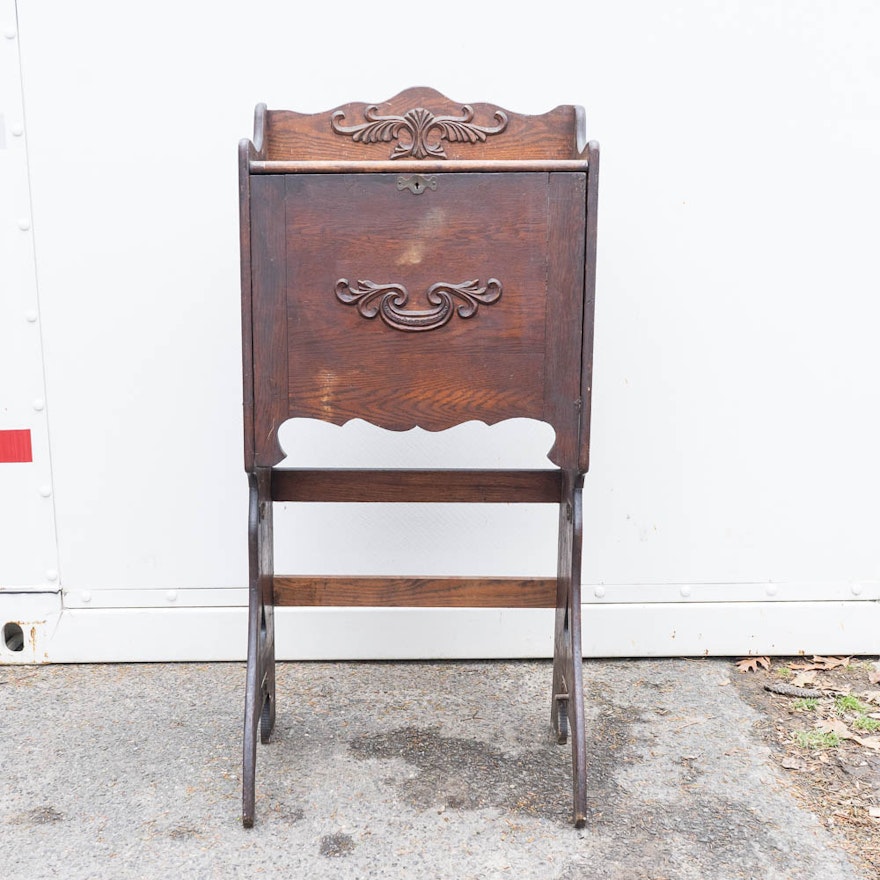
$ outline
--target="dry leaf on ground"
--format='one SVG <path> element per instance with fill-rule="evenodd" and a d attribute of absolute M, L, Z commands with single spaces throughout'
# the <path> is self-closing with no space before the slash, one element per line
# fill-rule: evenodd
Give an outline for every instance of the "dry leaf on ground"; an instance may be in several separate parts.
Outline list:
<path fill-rule="evenodd" d="M 880 737 L 860 737 L 850 732 L 845 722 L 839 719 L 823 719 L 815 722 L 815 727 L 820 730 L 837 734 L 842 739 L 850 740 L 864 747 L 874 750 L 880 751 Z"/>
<path fill-rule="evenodd" d="M 843 739 L 849 739 L 853 738 L 845 722 L 839 719 L 832 718 L 830 719 L 821 719 L 815 723 L 815 727 L 821 731 L 835 733 Z"/>
<path fill-rule="evenodd" d="M 791 680 L 791 684 L 796 687 L 803 687 L 811 685 L 815 683 L 816 673 L 815 669 L 810 671 L 801 671 Z"/>
<path fill-rule="evenodd" d="M 828 670 L 843 667 L 849 667 L 852 657 L 835 657 L 814 655 L 811 660 L 805 663 L 793 663 L 789 664 L 791 669 L 796 670 Z"/>
<path fill-rule="evenodd" d="M 760 657 L 747 657 L 736 661 L 736 665 L 740 672 L 754 672 L 761 668 L 768 670 L 770 669 L 770 658 L 765 656 Z"/>

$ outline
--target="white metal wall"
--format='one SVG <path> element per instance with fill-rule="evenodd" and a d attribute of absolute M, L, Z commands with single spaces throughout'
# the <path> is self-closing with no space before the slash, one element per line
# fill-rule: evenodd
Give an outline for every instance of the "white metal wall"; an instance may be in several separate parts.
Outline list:
<path fill-rule="evenodd" d="M 700 0 L 563 3 L 519 11 L 450 1 L 439 15 L 405 14 L 406 24 L 366 7 L 304 9 L 276 2 L 214 5 L 20 2 L 2 1 L 3 103 L 3 246 L 15 255 L 2 266 L 2 423 L 34 430 L 34 463 L 0 465 L 4 549 L 0 569 L 0 620 L 38 621 L 34 643 L 18 653 L 0 647 L 2 661 L 243 657 L 246 487 L 241 462 L 236 145 L 250 130 L 254 103 L 317 112 L 350 100 L 381 100 L 410 85 L 432 85 L 458 101 L 487 100 L 519 112 L 542 112 L 561 102 L 586 106 L 588 134 L 602 143 L 592 471 L 586 483 L 586 651 L 606 655 L 880 650 L 880 456 L 880 365 L 877 249 L 880 194 L 880 7 L 866 3 Z M 554 568 L 552 511 L 453 507 L 419 509 L 401 541 L 402 508 L 279 510 L 279 562 L 291 571 L 543 574 Z M 280 651 L 287 656 L 536 656 L 551 650 L 549 615 L 522 611 L 285 611 L 280 616 Z M 480 425 L 443 439 L 419 434 L 383 439 L 364 426 L 349 426 L 380 461 L 393 448 L 413 462 L 439 440 L 453 458 L 485 442 Z M 349 435 L 322 425 L 289 427 L 286 447 L 317 459 Z M 508 426 L 528 463 L 549 447 L 541 428 Z M 322 539 L 329 522 L 342 526 L 342 543 Z M 16 77 L 20 49 L 26 129 Z"/>
<path fill-rule="evenodd" d="M 7 650 L 7 643 L 26 657 L 34 657 L 38 633 L 50 613 L 57 615 L 61 608 L 60 577 L 54 518 L 54 489 L 50 456 L 47 397 L 43 374 L 42 325 L 37 289 L 32 210 L 28 181 L 27 136 L 21 86 L 18 27 L 14 0 L 0 0 L 0 661 L 19 652 Z"/>

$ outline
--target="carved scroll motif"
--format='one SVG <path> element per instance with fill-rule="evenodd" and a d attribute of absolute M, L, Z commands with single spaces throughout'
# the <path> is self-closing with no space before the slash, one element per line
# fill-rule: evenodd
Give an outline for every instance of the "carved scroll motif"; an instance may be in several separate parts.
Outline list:
<path fill-rule="evenodd" d="M 456 284 L 440 282 L 434 284 L 426 291 L 426 297 L 432 308 L 421 310 L 403 308 L 409 300 L 409 294 L 405 286 L 393 283 L 381 284 L 366 280 L 358 280 L 354 288 L 346 278 L 338 279 L 335 287 L 337 298 L 346 305 L 356 305 L 358 312 L 366 318 L 371 319 L 380 316 L 387 325 L 395 329 L 405 331 L 424 331 L 436 329 L 446 324 L 455 312 L 463 319 L 472 317 L 476 314 L 480 304 L 489 305 L 500 299 L 502 292 L 502 283 L 493 277 L 482 287 L 477 279 Z M 461 303 L 454 309 L 456 298 Z"/>
<path fill-rule="evenodd" d="M 402 116 L 378 116 L 378 106 L 372 105 L 364 110 L 365 123 L 348 126 L 340 124 L 345 115 L 344 111 L 338 110 L 331 115 L 331 126 L 336 133 L 351 136 L 354 141 L 366 144 L 397 141 L 390 155 L 390 159 L 405 158 L 447 158 L 442 141 L 475 143 L 485 141 L 488 136 L 502 133 L 508 125 L 508 115 L 500 109 L 494 113 L 495 126 L 484 126 L 473 123 L 474 111 L 470 105 L 464 105 L 460 117 L 436 116 L 428 110 L 420 107 L 410 110 Z"/>

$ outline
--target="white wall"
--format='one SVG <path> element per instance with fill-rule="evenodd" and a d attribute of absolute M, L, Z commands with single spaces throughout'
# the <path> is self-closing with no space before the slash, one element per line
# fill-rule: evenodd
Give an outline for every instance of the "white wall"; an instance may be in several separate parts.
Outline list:
<path fill-rule="evenodd" d="M 11 589 L 30 592 L 57 589 L 59 578 L 52 492 L 52 481 L 34 247 L 16 21 L 14 0 L 0 0 L 0 433 L 0 595 Z M 6 444 L 13 435 L 30 440 L 15 455 Z M 0 629 L 7 622 L 0 605 Z"/>
<path fill-rule="evenodd" d="M 246 582 L 241 426 L 236 144 L 251 131 L 253 104 L 315 112 L 352 100 L 380 101 L 411 85 L 430 85 L 459 101 L 486 100 L 518 112 L 541 112 L 563 102 L 586 106 L 588 136 L 602 142 L 592 472 L 588 475 L 585 579 L 609 600 L 640 587 L 746 590 L 773 581 L 787 598 L 875 596 L 880 582 L 880 378 L 878 248 L 880 189 L 880 5 L 864 2 L 564 2 L 525 9 L 458 2 L 402 9 L 350 4 L 60 2 L 18 1 L 20 44 L 61 575 L 69 606 L 78 605 L 82 591 L 234 589 Z M 278 548 L 283 563 L 351 571 L 447 564 L 450 546 L 462 545 L 447 570 L 553 571 L 552 520 L 528 510 L 506 512 L 516 551 L 504 546 L 481 508 L 421 514 L 408 551 L 373 549 L 401 514 L 352 513 L 343 550 L 320 542 L 320 520 L 342 512 L 311 510 L 279 517 L 299 527 L 305 558 L 288 538 Z"/>

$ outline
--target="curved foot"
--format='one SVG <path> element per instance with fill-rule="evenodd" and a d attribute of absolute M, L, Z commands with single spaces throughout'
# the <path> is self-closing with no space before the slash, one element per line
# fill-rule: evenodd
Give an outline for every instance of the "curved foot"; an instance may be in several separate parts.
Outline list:
<path fill-rule="evenodd" d="M 254 695 L 249 691 L 246 696 L 242 781 L 242 823 L 245 828 L 252 828 L 254 823 L 255 803 L 256 736 L 257 721 Z"/>
<path fill-rule="evenodd" d="M 573 821 L 576 828 L 584 827 L 586 820 L 586 750 L 581 625 L 581 567 L 583 518 L 582 505 L 582 474 L 566 473 L 560 507 L 558 564 L 551 719 L 558 743 L 565 744 L 570 736 L 572 749 Z"/>
<path fill-rule="evenodd" d="M 587 768 L 584 706 L 582 697 L 575 696 L 583 693 L 581 683 L 576 683 L 573 689 L 572 697 L 568 702 L 568 711 L 570 715 L 571 729 L 573 791 L 573 817 L 575 827 L 580 828 L 586 823 L 587 795 L 586 766 Z"/>

